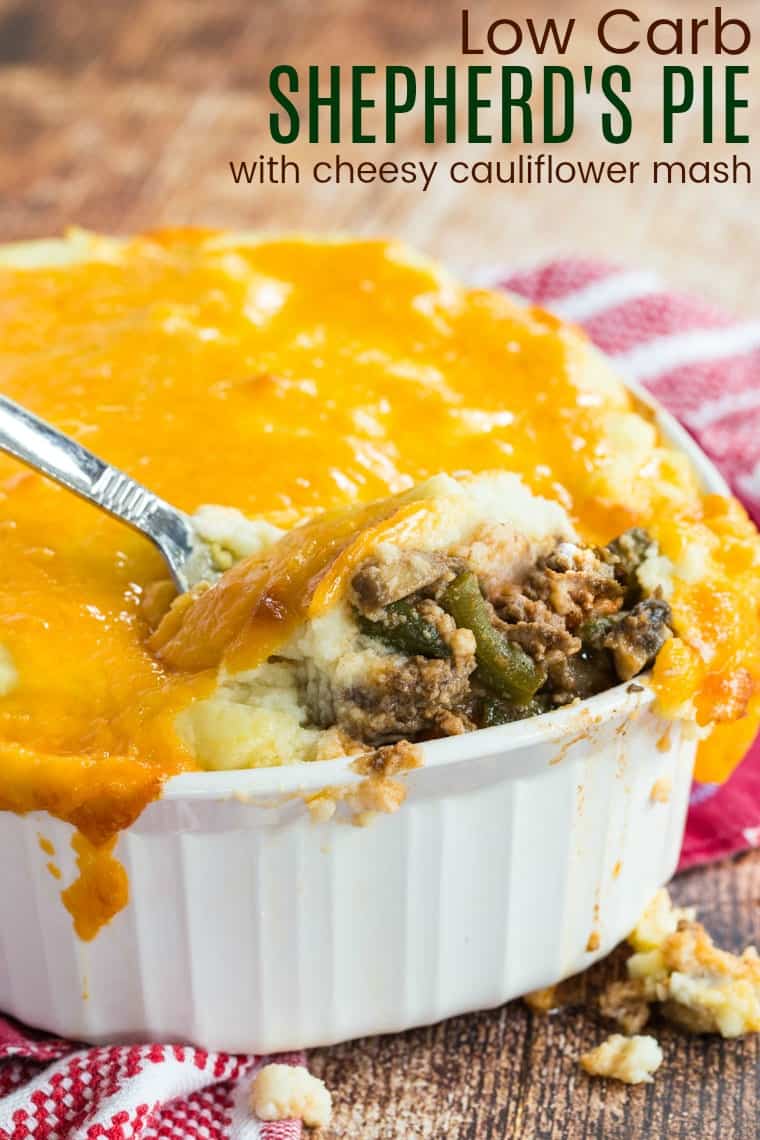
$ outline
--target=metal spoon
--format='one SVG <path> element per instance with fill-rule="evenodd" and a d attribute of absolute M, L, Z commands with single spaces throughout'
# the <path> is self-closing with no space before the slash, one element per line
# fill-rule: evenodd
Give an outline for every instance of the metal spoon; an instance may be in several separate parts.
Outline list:
<path fill-rule="evenodd" d="M 163 556 L 179 591 L 184 592 L 201 580 L 212 580 L 219 576 L 213 567 L 208 549 L 197 534 L 189 517 L 116 468 L 108 464 L 63 433 L 6 397 L 0 395 L 0 449 L 13 456 L 139 531 L 157 547 Z"/>

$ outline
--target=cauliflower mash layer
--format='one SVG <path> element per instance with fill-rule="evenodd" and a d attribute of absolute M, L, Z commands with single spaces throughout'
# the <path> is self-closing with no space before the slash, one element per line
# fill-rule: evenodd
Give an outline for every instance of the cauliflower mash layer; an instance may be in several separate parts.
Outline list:
<path fill-rule="evenodd" d="M 594 691 L 600 682 L 583 654 L 612 662 L 613 680 L 629 672 L 668 627 L 651 675 L 663 711 L 696 719 L 704 731 L 696 773 L 703 780 L 724 780 L 752 740 L 760 713 L 760 547 L 756 530 L 734 499 L 704 494 L 686 459 L 663 440 L 650 411 L 631 394 L 577 329 L 495 292 L 465 288 L 393 241 L 275 239 L 176 229 L 123 240 L 84 234 L 0 250 L 0 390 L 80 440 L 189 513 L 216 502 L 239 514 L 200 513 L 198 524 L 226 581 L 220 615 L 200 598 L 193 645 L 191 615 L 172 610 L 177 635 L 150 642 L 171 598 L 162 561 L 147 541 L 6 456 L 0 459 L 0 642 L 4 649 L 0 701 L 0 811 L 48 810 L 80 829 L 83 876 L 90 867 L 93 888 L 66 894 L 72 909 L 92 905 L 86 929 L 106 920 L 127 901 L 125 879 L 97 862 L 171 776 L 206 763 L 251 763 L 251 738 L 259 741 L 256 763 L 320 754 L 325 731 L 377 738 L 456 731 L 505 716 L 503 694 L 486 698 L 483 678 L 505 640 L 521 666 L 520 708 Z M 281 603 L 275 590 L 253 624 L 246 622 L 245 565 L 277 537 L 280 591 L 310 592 L 301 524 L 320 543 L 319 518 L 342 516 L 345 530 L 329 539 L 333 549 L 368 527 L 373 508 L 445 471 L 463 476 L 511 470 L 531 494 L 561 507 L 572 524 L 572 550 L 531 549 L 524 591 L 501 595 L 503 569 L 519 560 L 515 550 L 497 555 L 492 535 L 473 537 L 465 564 L 478 586 L 442 582 L 455 569 L 447 546 L 471 539 L 441 532 L 405 560 L 415 616 L 404 611 L 406 597 L 388 600 L 394 556 L 378 549 L 375 564 L 352 586 L 353 632 L 340 619 L 345 559 L 312 595 L 309 615 Z M 643 531 L 658 550 L 636 570 L 645 611 L 629 600 L 580 637 L 549 576 L 597 573 L 595 549 Z M 425 706 L 401 702 L 396 668 L 390 706 L 378 705 L 379 684 L 364 684 L 399 657 L 425 663 L 405 667 L 408 684 L 424 676 Z M 438 586 L 421 571 L 441 551 L 446 566 Z M 425 507 L 412 499 L 397 527 L 416 526 Z M 461 616 L 485 605 L 491 621 L 473 628 Z M 428 656 L 399 647 L 410 633 L 426 642 Z M 515 534 L 539 540 L 523 518 L 511 520 Z M 331 653 L 348 641 L 353 647 L 342 666 Z M 351 578 L 364 560 L 353 547 Z M 549 646 L 549 626 L 565 645 Z M 381 540 L 399 548 L 398 532 Z"/>
<path fill-rule="evenodd" d="M 564 509 L 534 495 L 512 474 L 499 472 L 457 479 L 441 474 L 408 491 L 364 508 L 318 518 L 282 536 L 273 531 L 215 585 L 178 599 L 149 642 L 160 661 L 175 669 L 217 666 L 215 692 L 188 705 L 176 718 L 179 733 L 198 763 L 208 768 L 236 768 L 314 760 L 404 739 L 416 741 L 483 728 L 544 712 L 631 678 L 651 664 L 669 635 L 670 610 L 659 584 L 650 595 L 640 583 L 659 550 L 644 530 L 634 528 L 602 548 L 582 546 Z M 229 513 L 206 507 L 199 521 L 233 559 L 256 531 Z M 273 607 L 279 615 L 275 631 L 265 627 Z M 293 571 L 293 550 L 301 551 L 302 565 Z M 283 569 L 296 576 L 283 588 Z M 223 632 L 211 645 L 208 628 Z"/>

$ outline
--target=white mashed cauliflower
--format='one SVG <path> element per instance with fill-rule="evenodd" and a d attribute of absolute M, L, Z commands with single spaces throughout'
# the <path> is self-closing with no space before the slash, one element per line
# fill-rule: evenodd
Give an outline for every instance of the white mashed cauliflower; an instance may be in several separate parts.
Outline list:
<path fill-rule="evenodd" d="M 660 1046 L 653 1036 L 639 1036 L 627 1037 L 614 1033 L 598 1046 L 581 1056 L 580 1062 L 585 1071 L 590 1075 L 615 1079 L 628 1084 L 647 1083 L 652 1081 L 652 1075 L 659 1067 L 662 1062 L 663 1056 Z"/>
<path fill-rule="evenodd" d="M 235 508 L 216 505 L 204 505 L 196 511 L 192 519 L 196 532 L 210 547 L 220 569 L 226 568 L 238 559 L 263 552 L 282 535 L 283 531 L 264 520 L 251 520 Z"/>
<path fill-rule="evenodd" d="M 302 1067 L 276 1063 L 265 1066 L 257 1072 L 251 1087 L 250 1102 L 252 1111 L 261 1121 L 274 1121 L 286 1119 L 300 1119 L 308 1128 L 320 1128 L 329 1125 L 332 1111 L 332 1102 L 330 1093 L 323 1081 L 315 1077 Z"/>

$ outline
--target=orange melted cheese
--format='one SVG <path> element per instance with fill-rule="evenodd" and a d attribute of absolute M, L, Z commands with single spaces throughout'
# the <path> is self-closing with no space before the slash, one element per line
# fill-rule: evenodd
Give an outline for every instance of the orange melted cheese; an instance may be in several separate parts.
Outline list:
<path fill-rule="evenodd" d="M 276 555 L 262 563 L 243 563 L 157 634 L 153 643 L 140 606 L 147 588 L 166 572 L 149 543 L 8 458 L 0 457 L 0 647 L 9 653 L 18 679 L 0 698 L 0 808 L 21 812 L 43 809 L 75 825 L 81 877 L 63 893 L 81 935 L 88 938 L 126 901 L 127 885 L 111 855 L 114 837 L 158 794 L 167 776 L 195 767 L 173 728 L 177 710 L 213 687 L 218 661 L 261 659 L 311 606 L 328 606 L 357 551 L 355 530 L 388 523 L 388 518 L 355 508 L 441 471 L 516 470 L 533 490 L 565 505 L 585 540 L 602 542 L 634 523 L 647 526 L 676 564 L 696 541 L 710 548 L 704 579 L 675 588 L 679 638 L 669 642 L 656 664 L 655 681 L 663 706 L 673 711 L 694 700 L 700 722 L 722 722 L 703 747 L 701 775 L 724 778 L 751 738 L 758 718 L 758 536 L 737 503 L 701 494 L 682 459 L 661 445 L 651 424 L 577 333 L 544 312 L 519 308 L 500 295 L 461 289 L 390 244 L 379 242 L 238 241 L 206 232 L 175 231 L 121 243 L 79 237 L 69 265 L 0 269 L 0 388 L 189 512 L 206 502 L 236 506 L 248 515 L 289 527 L 324 510 L 338 512 L 287 537 Z"/>

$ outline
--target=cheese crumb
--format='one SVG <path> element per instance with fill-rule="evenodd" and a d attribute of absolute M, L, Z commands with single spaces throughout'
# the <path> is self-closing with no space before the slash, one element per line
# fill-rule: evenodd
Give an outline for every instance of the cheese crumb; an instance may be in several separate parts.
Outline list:
<path fill-rule="evenodd" d="M 335 814 L 337 807 L 336 799 L 327 794 L 322 792 L 307 801 L 307 806 L 311 819 L 315 823 L 324 823 L 330 821 Z"/>
<path fill-rule="evenodd" d="M 648 1036 L 625 1037 L 619 1034 L 613 1034 L 594 1049 L 581 1056 L 580 1063 L 586 1072 L 593 1076 L 612 1078 L 630 1084 L 651 1082 L 653 1073 L 658 1069 L 663 1059 L 662 1051 L 655 1038 Z"/>
<path fill-rule="evenodd" d="M 657 779 L 652 786 L 650 793 L 650 801 L 653 803 L 666 803 L 669 801 L 672 789 L 672 781 L 669 776 L 664 776 Z"/>
<path fill-rule="evenodd" d="M 309 1128 L 324 1127 L 330 1122 L 332 1108 L 331 1094 L 322 1080 L 315 1077 L 302 1067 L 273 1063 L 265 1066 L 256 1073 L 251 1087 L 250 1104 L 253 1112 L 261 1121 L 271 1121 L 294 1118 L 299 1119 Z"/>
<path fill-rule="evenodd" d="M 523 995 L 523 1000 L 534 1012 L 545 1014 L 559 1008 L 560 1004 L 558 993 L 558 986 L 554 985 L 533 991 Z"/>

